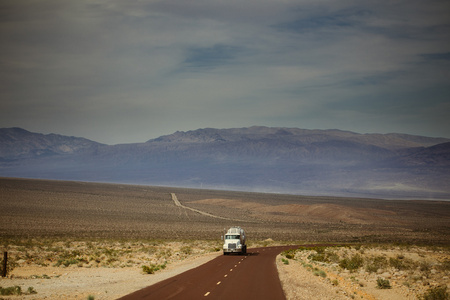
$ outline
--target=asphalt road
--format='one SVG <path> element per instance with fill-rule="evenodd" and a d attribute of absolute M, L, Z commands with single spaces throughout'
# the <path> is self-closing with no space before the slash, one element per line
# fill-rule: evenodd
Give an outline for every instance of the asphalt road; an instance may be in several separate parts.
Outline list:
<path fill-rule="evenodd" d="M 294 248 L 296 246 L 281 246 L 277 247 L 269 247 L 248 249 L 247 255 L 222 255 L 207 263 L 178 275 L 128 295 L 120 299 L 195 299 L 231 299 L 235 300 L 244 299 L 269 299 L 273 300 L 285 298 L 278 275 L 275 260 L 276 256 L 282 251 Z"/>

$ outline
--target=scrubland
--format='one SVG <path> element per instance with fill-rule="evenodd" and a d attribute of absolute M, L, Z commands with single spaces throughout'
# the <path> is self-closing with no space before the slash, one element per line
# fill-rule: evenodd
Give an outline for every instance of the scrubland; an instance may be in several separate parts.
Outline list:
<path fill-rule="evenodd" d="M 323 299 L 449 299 L 450 269 L 450 247 L 444 247 L 385 244 L 365 244 L 361 245 L 324 246 L 300 247 L 295 250 L 283 252 L 277 259 L 280 276 L 288 299 L 307 299 L 318 298 L 321 294 Z"/>
<path fill-rule="evenodd" d="M 68 238 L 64 239 L 43 238 L 39 239 L 1 239 L 1 247 L 8 250 L 8 277 L 0 280 L 0 295 L 8 295 L 8 298 L 41 299 L 52 299 L 56 298 L 73 299 L 85 299 L 90 296 L 95 299 L 114 299 L 176 274 L 173 272 L 181 271 L 213 258 L 218 254 L 219 246 L 217 241 L 191 241 L 137 240 L 105 240 L 81 239 Z"/>
<path fill-rule="evenodd" d="M 443 288 L 449 284 L 450 201 L 407 201 L 354 198 L 318 197 L 145 186 L 0 178 L 0 252 L 8 251 L 8 277 L 0 280 L 1 292 L 20 295 L 0 295 L 0 299 L 49 299 L 57 297 L 71 299 L 113 299 L 144 287 L 220 255 L 222 230 L 232 225 L 239 225 L 245 228 L 250 247 L 284 244 L 301 245 L 324 243 L 343 246 L 304 248 L 277 258 L 280 276 L 289 299 L 298 299 L 315 291 L 330 291 L 324 299 L 417 299 L 434 291 L 445 294 Z M 175 193 L 182 205 L 210 214 L 204 215 L 175 205 L 170 194 Z"/>

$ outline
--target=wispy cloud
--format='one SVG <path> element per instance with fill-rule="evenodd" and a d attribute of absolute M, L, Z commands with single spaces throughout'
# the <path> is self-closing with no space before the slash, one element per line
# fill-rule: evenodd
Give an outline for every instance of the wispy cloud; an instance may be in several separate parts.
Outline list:
<path fill-rule="evenodd" d="M 445 52 L 447 53 L 431 53 L 421 54 L 421 58 L 422 57 L 427 60 L 439 60 L 446 61 L 450 60 L 450 52 Z"/>
<path fill-rule="evenodd" d="M 183 63 L 191 70 L 200 69 L 204 69 L 213 68 L 222 65 L 227 65 L 232 64 L 238 55 L 243 52 L 243 47 L 231 46 L 220 44 L 216 44 L 211 47 L 193 48 L 188 49 L 187 54 Z"/>
<path fill-rule="evenodd" d="M 432 117 L 448 107 L 449 87 L 450 20 L 450 6 L 447 1 L 381 1 L 376 2 L 346 1 L 213 1 L 209 0 L 123 1 L 69 1 L 45 0 L 36 2 L 5 0 L 0 5 L 0 90 L 2 97 L 0 108 L 0 127 L 20 126 L 30 130 L 83 136 L 108 143 L 141 141 L 178 130 L 187 130 L 202 127 L 233 127 L 259 125 L 316 128 L 338 128 L 363 132 L 385 132 L 400 131 L 415 134 L 450 136 L 448 119 Z"/>

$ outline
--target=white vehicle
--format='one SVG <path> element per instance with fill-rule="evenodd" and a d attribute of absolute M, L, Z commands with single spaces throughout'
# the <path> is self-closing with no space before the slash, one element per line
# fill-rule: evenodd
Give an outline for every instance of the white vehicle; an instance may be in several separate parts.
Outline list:
<path fill-rule="evenodd" d="M 235 227 L 231 227 L 225 234 L 222 238 L 223 238 L 224 242 L 223 247 L 223 251 L 224 255 L 226 255 L 230 253 L 235 253 L 246 254 L 247 247 L 246 242 L 246 238 L 244 230 L 240 227 L 236 226 Z"/>

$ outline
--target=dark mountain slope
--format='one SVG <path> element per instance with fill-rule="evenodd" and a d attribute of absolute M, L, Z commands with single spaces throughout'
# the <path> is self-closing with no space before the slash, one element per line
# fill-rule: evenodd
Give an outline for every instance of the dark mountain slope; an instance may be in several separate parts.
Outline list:
<path fill-rule="evenodd" d="M 38 134 L 15 128 L 0 130 L 0 176 L 5 176 L 135 183 L 158 185 L 180 186 L 308 194 L 344 194 L 392 197 L 447 197 L 450 193 L 450 154 L 449 139 L 424 137 L 399 134 L 361 134 L 337 130 L 308 130 L 293 128 L 255 127 L 250 128 L 216 129 L 209 128 L 171 134 L 137 144 L 104 145 L 80 138 Z"/>
<path fill-rule="evenodd" d="M 425 165 L 439 167 L 450 167 L 450 142 L 448 142 L 425 148 L 421 148 L 411 149 L 407 155 L 402 156 L 399 160 L 403 162 L 406 165 L 412 166 L 419 165 Z"/>
<path fill-rule="evenodd" d="M 4 160 L 13 160 L 65 154 L 74 154 L 95 149 L 103 145 L 84 138 L 71 137 L 54 134 L 50 134 L 46 135 L 37 133 L 33 133 L 20 128 L 4 128 L 0 130 L 0 158 Z"/>

